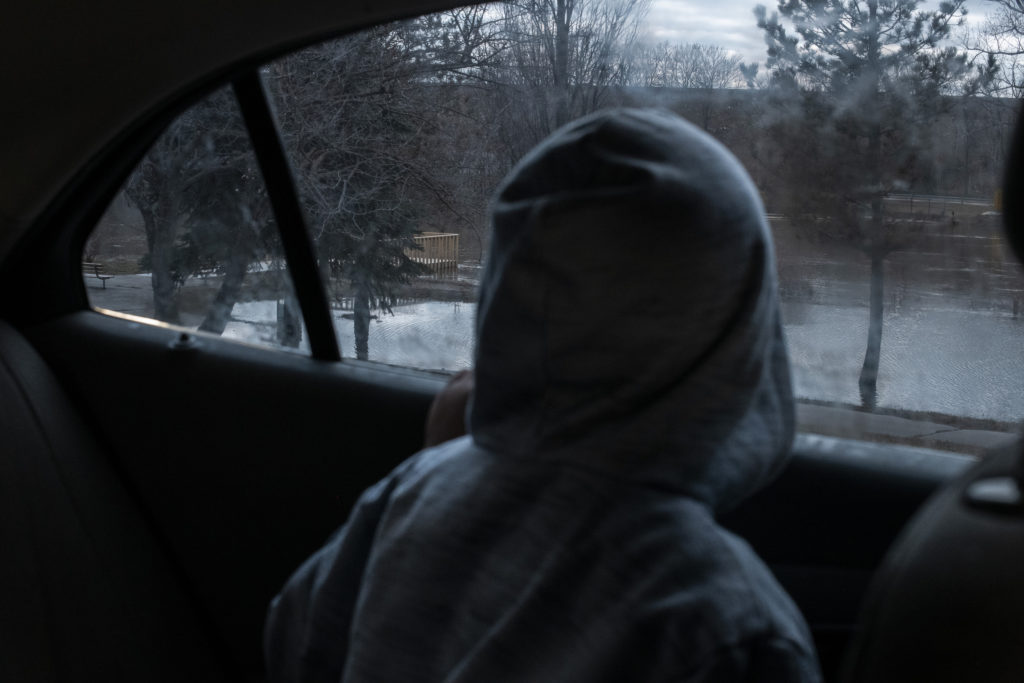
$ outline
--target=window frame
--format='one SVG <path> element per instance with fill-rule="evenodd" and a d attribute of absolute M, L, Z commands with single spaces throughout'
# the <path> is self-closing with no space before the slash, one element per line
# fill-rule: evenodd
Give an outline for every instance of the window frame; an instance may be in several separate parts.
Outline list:
<path fill-rule="evenodd" d="M 320 34 L 249 56 L 226 67 L 215 69 L 121 131 L 90 164 L 81 167 L 39 218 L 22 248 L 31 258 L 6 257 L 0 285 L 19 286 L 19 277 L 28 276 L 40 293 L 27 302 L 11 302 L 4 304 L 12 321 L 39 322 L 79 310 L 91 310 L 80 270 L 82 248 L 103 212 L 141 158 L 176 116 L 216 89 L 231 85 L 248 132 L 273 208 L 308 335 L 313 359 L 343 361 L 326 294 L 326 287 L 312 251 L 311 237 L 300 208 L 290 165 L 281 145 L 281 135 L 260 71 L 270 61 L 318 43 L 358 32 L 367 26 L 362 24 Z M 436 371 L 401 368 L 413 374 L 438 375 Z M 386 23 L 402 16 L 375 19 L 371 25 Z M 419 8 L 415 14 L 429 13 L 437 8 Z M 1007 174 L 1015 167 L 1013 158 L 1007 161 Z M 28 263 L 34 263 L 39 273 L 30 273 Z M 345 357 L 344 362 L 358 364 L 365 362 Z M 859 442 L 876 443 L 862 436 L 856 437 Z M 41 301 L 47 302 L 43 308 L 32 308 Z M 1007 192 L 1008 204 L 1015 196 Z M 301 255 L 308 248 L 310 256 Z"/>
<path fill-rule="evenodd" d="M 326 361 L 341 361 L 340 349 L 333 325 L 329 303 L 317 263 L 313 243 L 300 205 L 294 178 L 284 150 L 279 130 L 273 116 L 266 91 L 258 70 L 253 69 L 232 81 L 232 88 L 246 126 L 268 195 L 282 242 L 286 262 L 309 338 L 312 358 Z"/>
<path fill-rule="evenodd" d="M 93 310 L 82 278 L 80 264 L 85 244 L 109 205 L 128 177 L 159 137 L 178 116 L 219 88 L 230 87 L 240 113 L 267 192 L 310 344 L 311 358 L 321 361 L 342 361 L 324 285 L 317 264 L 314 249 L 300 205 L 293 176 L 260 74 L 261 65 L 267 60 L 261 59 L 232 73 L 212 78 L 145 119 L 110 143 L 109 158 L 82 169 L 75 180 L 64 187 L 63 196 L 54 202 L 39 222 L 45 226 L 39 233 L 49 233 L 53 240 L 48 244 L 40 234 L 25 250 L 39 250 L 39 259 L 54 267 L 41 269 L 50 273 L 60 273 L 60 277 L 39 278 L 39 285 L 46 290 L 53 307 L 45 311 L 26 307 L 17 319 L 32 323 L 81 310 Z M 161 321 L 153 320 L 151 324 L 162 325 Z"/>

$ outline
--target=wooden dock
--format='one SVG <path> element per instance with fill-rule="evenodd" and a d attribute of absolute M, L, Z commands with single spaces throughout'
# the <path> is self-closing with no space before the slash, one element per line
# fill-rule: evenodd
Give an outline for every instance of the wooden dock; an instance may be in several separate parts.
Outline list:
<path fill-rule="evenodd" d="M 421 249 L 407 249 L 406 255 L 409 259 L 425 266 L 435 275 L 439 277 L 453 277 L 457 273 L 459 252 L 459 234 L 452 233 L 424 232 L 414 237 L 415 242 Z"/>

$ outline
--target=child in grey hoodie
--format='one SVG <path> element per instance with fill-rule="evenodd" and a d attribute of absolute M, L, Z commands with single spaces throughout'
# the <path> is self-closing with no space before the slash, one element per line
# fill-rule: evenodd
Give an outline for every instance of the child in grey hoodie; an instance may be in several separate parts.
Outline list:
<path fill-rule="evenodd" d="M 715 515 L 767 483 L 784 464 L 793 432 L 793 397 L 780 320 L 771 240 L 760 199 L 748 176 L 733 156 L 707 135 L 665 111 L 615 110 L 590 116 L 563 127 L 527 155 L 505 179 L 492 205 L 493 235 L 479 295 L 474 392 L 468 412 L 469 435 L 418 453 L 364 493 L 344 527 L 297 571 L 271 606 L 264 645 L 272 681 L 496 682 L 501 681 L 698 681 L 815 682 L 820 678 L 807 628 L 796 607 L 748 545 L 717 525 Z"/>

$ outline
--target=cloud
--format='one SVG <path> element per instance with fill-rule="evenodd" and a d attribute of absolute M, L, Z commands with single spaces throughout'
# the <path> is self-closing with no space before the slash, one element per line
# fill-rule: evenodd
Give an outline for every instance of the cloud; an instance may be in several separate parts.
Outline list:
<path fill-rule="evenodd" d="M 753 14 L 753 8 L 758 3 L 747 0 L 715 0 L 704 2 L 697 0 L 654 0 L 648 16 L 650 27 L 649 38 L 657 42 L 665 41 L 685 43 L 697 42 L 720 46 L 741 55 L 745 61 L 763 61 L 765 50 L 764 41 Z"/>
<path fill-rule="evenodd" d="M 763 62 L 766 56 L 766 49 L 762 32 L 757 28 L 753 10 L 757 4 L 764 4 L 770 13 L 776 9 L 778 3 L 770 1 L 760 3 L 756 0 L 653 0 L 647 19 L 648 24 L 646 38 L 655 42 L 702 43 L 720 46 L 741 56 L 745 62 Z M 968 21 L 972 26 L 983 22 L 989 4 L 979 0 L 972 0 L 968 4 Z M 918 9 L 935 10 L 939 2 L 920 2 Z"/>

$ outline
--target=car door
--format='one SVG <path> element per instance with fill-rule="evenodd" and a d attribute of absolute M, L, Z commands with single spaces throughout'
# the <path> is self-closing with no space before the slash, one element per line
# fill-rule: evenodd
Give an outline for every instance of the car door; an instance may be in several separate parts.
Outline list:
<path fill-rule="evenodd" d="M 69 183 L 2 265 L 0 281 L 10 292 L 3 309 L 48 363 L 102 444 L 151 531 L 168 553 L 224 652 L 248 681 L 262 678 L 261 631 L 266 605 L 292 569 L 343 522 L 358 493 L 420 447 L 428 403 L 451 371 L 472 363 L 473 276 L 486 249 L 485 198 L 532 135 L 524 127 L 499 129 L 484 111 L 495 103 L 470 86 L 483 61 L 465 65 L 444 54 L 444 76 L 423 77 L 423 32 L 446 26 L 466 40 L 462 57 L 478 47 L 479 30 L 498 15 L 470 8 L 414 21 L 370 27 L 336 41 L 312 43 L 300 51 L 283 51 L 275 38 L 226 59 L 210 57 L 205 70 L 136 119 Z M 854 406 L 808 399 L 792 462 L 777 481 L 723 519 L 759 551 L 808 617 L 827 675 L 837 670 L 872 573 L 903 524 L 930 492 L 964 468 L 972 458 L 928 435 L 945 431 L 978 432 L 965 438 L 1000 440 L 1002 425 L 968 421 L 968 429 L 936 428 L 920 414 L 884 414 L 865 428 Z M 797 286 L 790 302 L 791 321 L 821 305 Z M 245 252 L 243 283 L 234 292 L 228 286 L 238 253 Z M 684 98 L 671 105 L 692 112 L 712 112 L 707 102 Z M 719 111 L 753 111 L 718 99 Z M 821 265 L 802 252 L 791 263 Z M 345 198 L 347 215 L 331 213 Z M 786 284 L 816 281 L 802 274 Z"/>

